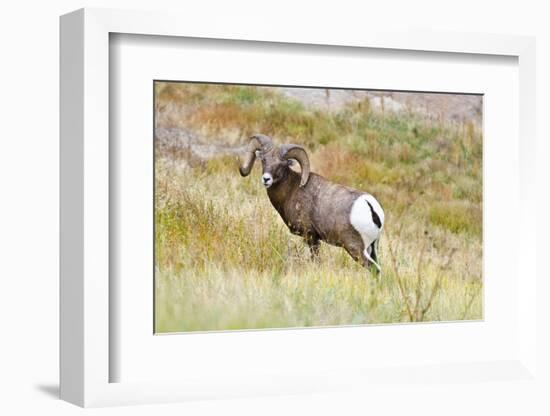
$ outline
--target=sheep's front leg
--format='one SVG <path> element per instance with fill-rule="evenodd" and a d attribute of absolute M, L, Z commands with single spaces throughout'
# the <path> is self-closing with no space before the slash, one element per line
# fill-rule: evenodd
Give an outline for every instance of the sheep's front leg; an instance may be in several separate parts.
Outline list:
<path fill-rule="evenodd" d="M 316 261 L 319 259 L 320 239 L 314 236 L 308 236 L 307 238 L 306 236 L 306 241 L 309 247 L 312 261 Z"/>

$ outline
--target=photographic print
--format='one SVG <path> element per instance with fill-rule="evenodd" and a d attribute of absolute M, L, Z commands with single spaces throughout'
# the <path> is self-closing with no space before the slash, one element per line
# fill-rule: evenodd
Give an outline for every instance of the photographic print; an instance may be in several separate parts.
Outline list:
<path fill-rule="evenodd" d="M 479 320 L 483 318 L 482 237 L 483 168 L 482 95 L 283 86 L 266 86 L 166 81 L 154 81 L 154 243 L 155 333 L 313 327 L 417 322 Z"/>

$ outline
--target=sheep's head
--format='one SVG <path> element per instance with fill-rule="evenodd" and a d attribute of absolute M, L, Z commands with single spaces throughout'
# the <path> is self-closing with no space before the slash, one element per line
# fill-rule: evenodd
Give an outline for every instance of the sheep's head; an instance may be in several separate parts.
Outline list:
<path fill-rule="evenodd" d="M 247 149 L 244 161 L 239 170 L 241 175 L 245 176 L 249 175 L 256 158 L 259 158 L 262 163 L 262 183 L 267 189 L 286 177 L 294 159 L 300 164 L 301 170 L 301 176 L 300 187 L 305 186 L 309 178 L 310 169 L 309 166 L 309 160 L 306 151 L 300 146 L 292 144 L 286 144 L 277 148 L 270 137 L 260 134 L 251 136 Z"/>

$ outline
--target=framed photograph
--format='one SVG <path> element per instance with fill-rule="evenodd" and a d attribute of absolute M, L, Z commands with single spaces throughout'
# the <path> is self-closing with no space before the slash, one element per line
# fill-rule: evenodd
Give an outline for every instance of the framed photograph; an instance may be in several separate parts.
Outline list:
<path fill-rule="evenodd" d="M 61 17 L 61 398 L 84 407 L 282 394 L 379 389 L 417 384 L 428 393 L 435 383 L 536 382 L 535 219 L 527 213 L 534 211 L 534 39 L 504 35 L 353 32 L 329 35 L 313 31 L 304 38 L 301 33 L 263 25 L 234 34 L 230 21 L 211 28 L 171 14 L 85 9 Z"/>

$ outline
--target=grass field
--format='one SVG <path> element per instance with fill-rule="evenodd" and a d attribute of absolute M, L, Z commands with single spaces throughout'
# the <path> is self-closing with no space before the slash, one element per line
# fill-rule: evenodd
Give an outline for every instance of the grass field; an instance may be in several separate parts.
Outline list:
<path fill-rule="evenodd" d="M 373 107 L 368 98 L 351 102 L 336 111 L 310 108 L 271 89 L 255 87 L 165 83 L 156 83 L 156 127 L 191 131 L 215 149 L 207 159 L 196 156 L 192 147 L 179 151 L 156 144 L 155 175 L 155 292 L 156 332 L 169 332 L 426 321 L 482 319 L 482 130 L 474 121 L 456 122 L 428 117 L 413 110 L 396 113 Z M 239 155 L 215 151 L 217 145 L 224 149 L 244 145 L 249 135 L 256 132 L 271 135 L 277 143 L 290 142 L 305 146 L 309 154 L 313 171 L 339 183 L 370 192 L 377 197 L 385 209 L 386 221 L 380 247 L 381 274 L 376 278 L 357 264 L 341 249 L 323 244 L 319 261 L 313 263 L 301 238 L 291 235 L 270 203 L 260 180 L 260 166 L 255 166 L 250 176 L 243 178 L 238 173 Z"/>

